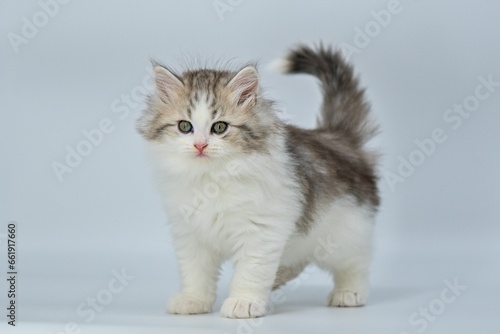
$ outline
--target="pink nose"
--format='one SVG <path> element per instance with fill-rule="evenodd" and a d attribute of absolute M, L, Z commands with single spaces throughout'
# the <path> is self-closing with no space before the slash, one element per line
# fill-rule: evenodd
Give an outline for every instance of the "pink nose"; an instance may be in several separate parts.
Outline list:
<path fill-rule="evenodd" d="M 199 153 L 203 153 L 203 150 L 209 145 L 205 143 L 195 143 L 194 145 L 198 151 Z"/>

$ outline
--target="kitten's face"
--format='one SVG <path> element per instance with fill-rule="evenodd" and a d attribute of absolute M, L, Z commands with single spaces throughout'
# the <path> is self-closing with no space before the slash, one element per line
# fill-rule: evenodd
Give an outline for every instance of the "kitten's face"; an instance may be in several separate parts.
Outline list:
<path fill-rule="evenodd" d="M 233 148 L 230 139 L 234 129 L 232 129 L 235 119 L 221 113 L 220 108 L 216 108 L 211 101 L 214 97 L 210 97 L 207 92 L 197 94 L 197 99 L 193 96 L 183 98 L 176 107 L 171 110 L 164 116 L 163 120 L 169 124 L 163 131 L 164 133 L 162 140 L 172 148 L 175 152 L 198 159 L 215 158 L 230 154 Z"/>
<path fill-rule="evenodd" d="M 150 100 L 149 109 L 140 120 L 139 131 L 149 140 L 159 141 L 167 149 L 169 154 L 177 154 L 183 157 L 194 159 L 200 163 L 204 161 L 223 158 L 257 149 L 264 144 L 266 127 L 253 109 L 257 101 L 258 85 L 258 76 L 254 67 L 246 67 L 237 73 L 211 70 L 202 70 L 183 73 L 183 77 L 178 77 L 163 67 L 157 66 L 155 70 L 156 93 Z"/>

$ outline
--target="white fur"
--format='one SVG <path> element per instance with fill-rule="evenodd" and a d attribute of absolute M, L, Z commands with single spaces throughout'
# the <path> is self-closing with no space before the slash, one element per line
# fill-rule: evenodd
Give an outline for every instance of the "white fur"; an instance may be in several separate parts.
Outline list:
<path fill-rule="evenodd" d="M 345 306 L 355 306 L 363 304 L 366 296 L 366 278 L 370 255 L 370 245 L 372 226 L 371 212 L 359 207 L 349 198 L 340 199 L 322 210 L 307 237 L 297 232 L 295 225 L 301 214 L 299 186 L 290 169 L 291 161 L 284 148 L 284 136 L 278 133 L 272 141 L 271 155 L 234 153 L 213 135 L 205 138 L 209 143 L 206 152 L 209 157 L 197 157 L 193 144 L 196 136 L 204 135 L 196 132 L 208 133 L 210 125 L 205 104 L 199 104 L 193 112 L 192 120 L 195 135 L 181 137 L 180 141 L 151 142 L 151 149 L 161 190 L 174 237 L 174 245 L 178 259 L 182 285 L 181 292 L 170 300 L 168 311 L 172 313 L 191 314 L 210 312 L 216 296 L 216 285 L 220 266 L 224 260 L 231 260 L 235 267 L 229 298 L 224 303 L 221 310 L 223 316 L 233 318 L 259 317 L 265 314 L 266 304 L 279 266 L 291 266 L 311 261 L 335 274 L 335 289 L 329 297 L 328 305 Z M 318 247 L 321 237 L 335 245 L 332 250 L 324 253 Z"/>
<path fill-rule="evenodd" d="M 336 201 L 322 211 L 306 237 L 299 234 L 294 235 L 288 242 L 280 261 L 282 266 L 291 267 L 311 262 L 334 274 L 335 288 L 328 298 L 328 305 L 333 306 L 360 306 L 364 304 L 368 294 L 368 272 L 372 251 L 372 237 L 374 221 L 373 212 L 369 209 L 358 206 L 353 198 L 346 197 Z"/>
<path fill-rule="evenodd" d="M 268 64 L 268 68 L 272 71 L 274 71 L 280 73 L 287 73 L 289 72 L 291 67 L 291 63 L 289 60 L 285 59 L 277 59 Z"/>

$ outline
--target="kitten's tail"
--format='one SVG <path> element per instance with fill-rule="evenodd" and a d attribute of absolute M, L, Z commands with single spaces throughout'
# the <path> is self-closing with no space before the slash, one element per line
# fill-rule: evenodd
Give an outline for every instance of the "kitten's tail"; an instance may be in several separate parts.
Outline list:
<path fill-rule="evenodd" d="M 347 138 L 356 146 L 361 146 L 377 133 L 377 127 L 369 120 L 369 106 L 364 96 L 364 90 L 359 87 L 358 81 L 353 72 L 353 68 L 346 62 L 338 51 L 334 52 L 331 48 L 326 48 L 320 45 L 316 50 L 302 45 L 291 50 L 285 59 L 276 64 L 283 73 L 307 73 L 315 76 L 320 80 L 323 92 L 323 102 L 320 116 L 318 118 L 318 128 L 337 133 Z"/>

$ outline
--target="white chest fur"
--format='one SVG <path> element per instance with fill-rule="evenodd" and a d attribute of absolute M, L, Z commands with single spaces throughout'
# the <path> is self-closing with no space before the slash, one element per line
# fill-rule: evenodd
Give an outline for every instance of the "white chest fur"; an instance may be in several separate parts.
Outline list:
<path fill-rule="evenodd" d="M 184 161 L 162 161 L 162 169 L 158 171 L 159 186 L 164 198 L 167 214 L 175 234 L 194 234 L 200 241 L 211 245 L 229 258 L 233 249 L 247 238 L 254 238 L 267 230 L 282 230 L 283 235 L 289 235 L 295 227 L 301 209 L 296 182 L 280 159 L 287 159 L 283 157 L 256 156 L 254 157 L 231 161 L 224 165 L 201 169 L 196 167 L 178 168 Z"/>

